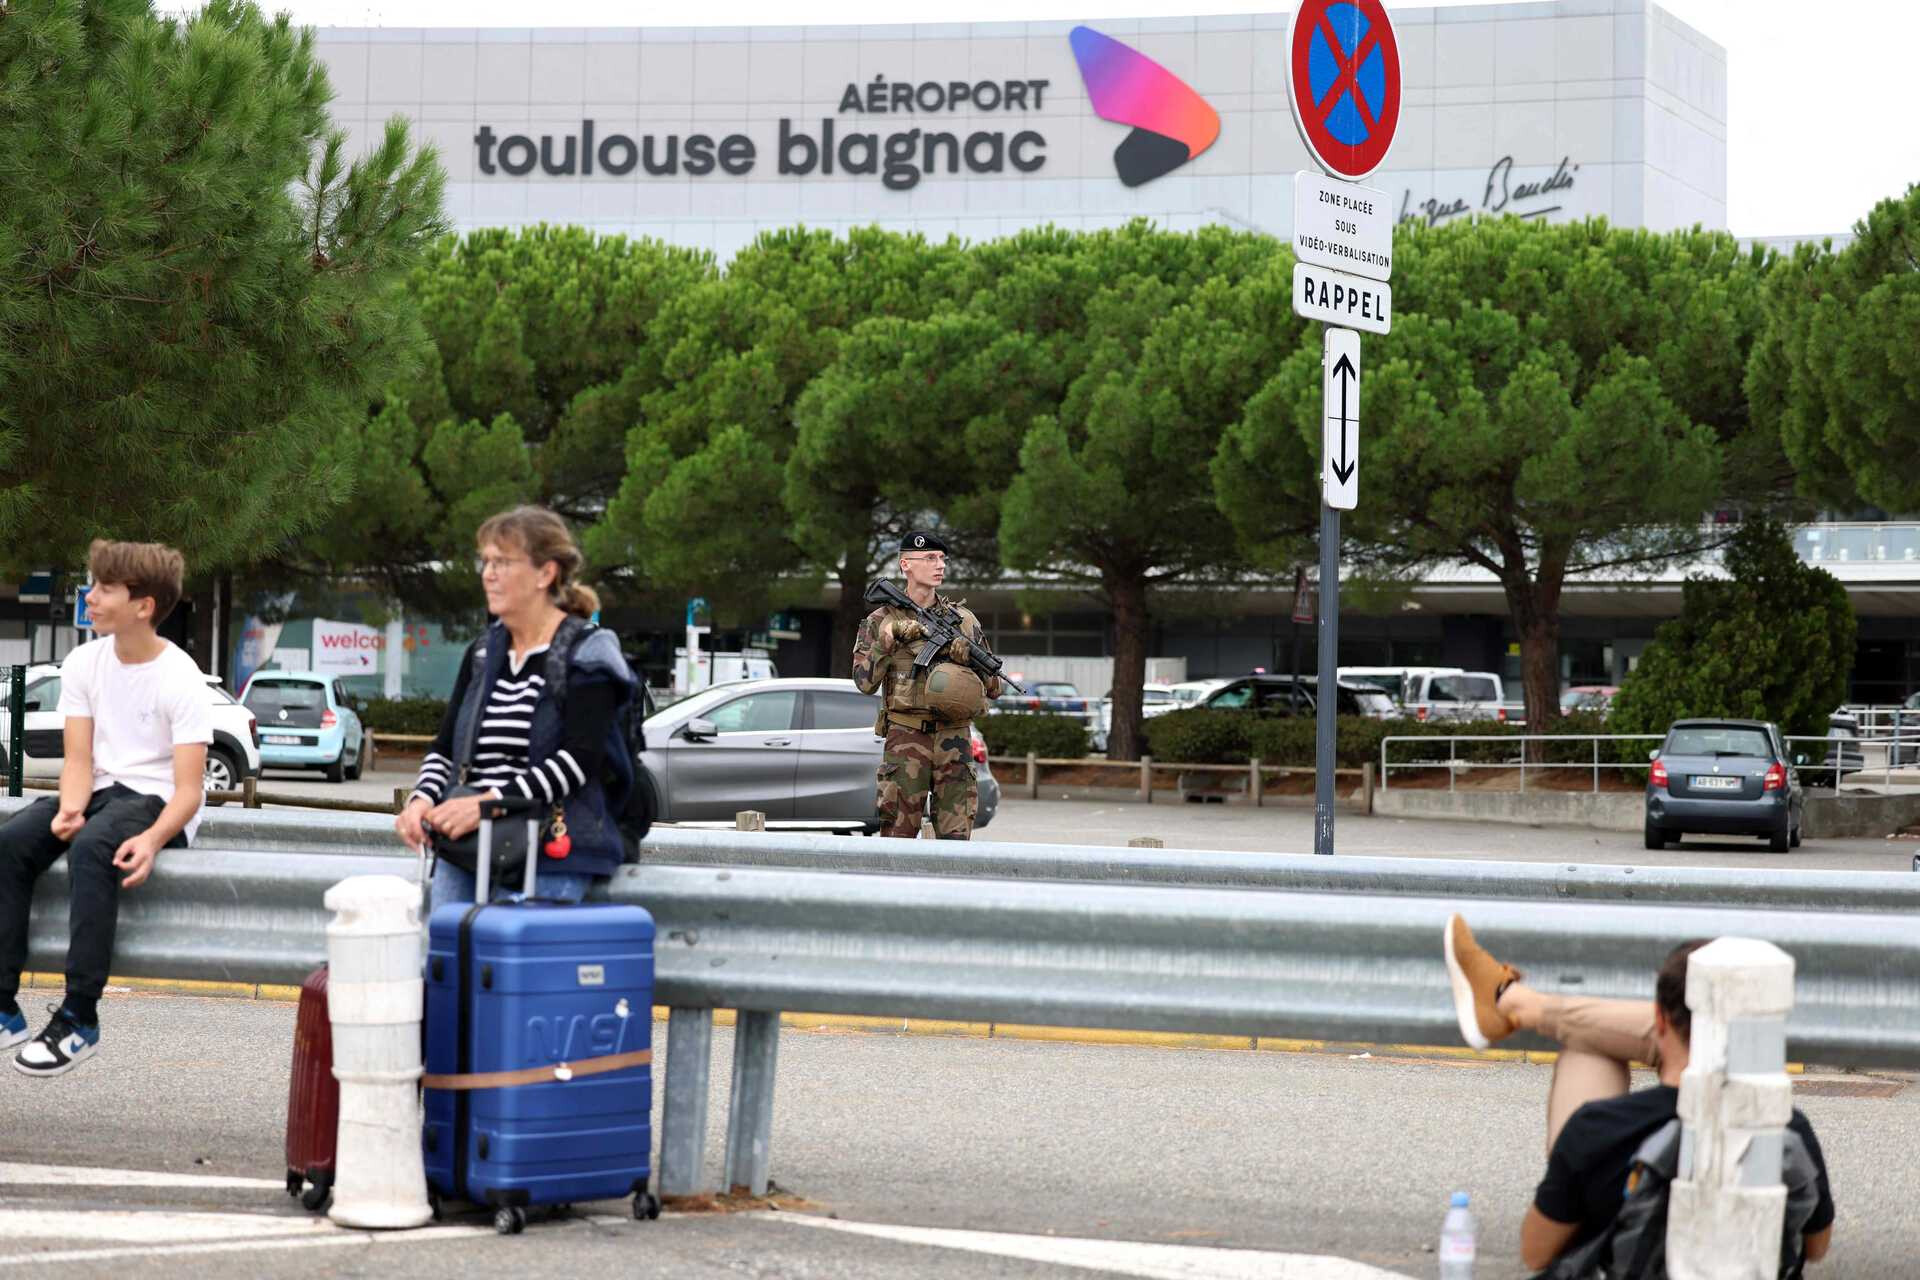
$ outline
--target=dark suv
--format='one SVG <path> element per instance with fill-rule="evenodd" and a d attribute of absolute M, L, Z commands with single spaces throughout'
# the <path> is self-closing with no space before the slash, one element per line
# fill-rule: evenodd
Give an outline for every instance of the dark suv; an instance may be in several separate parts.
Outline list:
<path fill-rule="evenodd" d="M 1792 758 L 1787 755 L 1778 727 L 1768 722 L 1726 719 L 1694 719 L 1673 722 L 1662 746 L 1652 754 L 1645 800 L 1645 847 L 1658 850 L 1685 834 L 1758 836 L 1769 840 L 1772 851 L 1783 852 L 1800 845 L 1805 796 Z"/>

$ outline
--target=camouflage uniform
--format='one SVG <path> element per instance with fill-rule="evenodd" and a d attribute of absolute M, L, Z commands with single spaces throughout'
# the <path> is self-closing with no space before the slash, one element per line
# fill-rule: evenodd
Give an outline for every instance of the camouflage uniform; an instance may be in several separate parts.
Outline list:
<path fill-rule="evenodd" d="M 895 628 L 913 619 L 909 612 L 885 604 L 863 619 L 854 648 L 852 677 L 863 693 L 881 692 L 883 711 L 875 732 L 884 736 L 883 761 L 877 776 L 877 807 L 883 835 L 916 839 L 931 791 L 935 832 L 940 839 L 969 839 L 977 808 L 977 785 L 972 771 L 970 721 L 937 721 L 926 704 L 925 678 L 914 679 L 913 662 L 926 640 L 900 644 L 894 640 Z M 960 603 L 938 595 L 933 607 L 951 606 L 962 619 L 962 631 L 969 643 L 981 643 L 984 635 L 977 618 Z M 998 696 L 1002 685 L 997 678 L 984 683 L 988 699 Z"/>

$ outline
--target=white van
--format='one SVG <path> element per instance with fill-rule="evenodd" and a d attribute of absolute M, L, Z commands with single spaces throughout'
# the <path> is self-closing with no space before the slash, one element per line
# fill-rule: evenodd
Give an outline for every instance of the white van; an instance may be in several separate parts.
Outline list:
<path fill-rule="evenodd" d="M 1506 720 L 1503 677 L 1491 672 L 1470 672 L 1458 667 L 1340 667 L 1340 679 L 1366 682 L 1382 688 L 1399 703 L 1403 713 L 1417 719 Z"/>

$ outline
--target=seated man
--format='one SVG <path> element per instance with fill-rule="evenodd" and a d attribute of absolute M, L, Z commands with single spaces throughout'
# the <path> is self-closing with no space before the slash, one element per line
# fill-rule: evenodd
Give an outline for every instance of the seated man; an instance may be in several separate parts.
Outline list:
<path fill-rule="evenodd" d="M 64 719 L 64 761 L 57 795 L 38 799 L 0 826 L 0 1051 L 25 1043 L 13 1063 L 26 1076 L 63 1075 L 96 1052 L 99 1040 L 97 1008 L 111 966 L 120 890 L 136 888 L 148 878 L 160 848 L 184 845 L 192 837 L 203 798 L 205 757 L 211 738 L 211 701 L 195 661 L 155 631 L 181 597 L 185 567 L 180 553 L 162 545 L 95 541 L 91 546 L 88 604 L 98 638 L 73 650 L 62 664 L 59 707 Z M 39 1035 L 31 1038 L 17 996 L 27 954 L 29 913 L 36 879 L 65 855 L 70 883 L 70 928 L 65 997 Z"/>
<path fill-rule="evenodd" d="M 1464 920 L 1456 914 L 1449 922 L 1442 942 L 1461 1031 L 1468 1044 L 1481 1050 L 1521 1029 L 1532 1030 L 1561 1043 L 1548 1096 L 1548 1167 L 1520 1229 L 1523 1265 L 1537 1271 L 1605 1232 L 1621 1208 L 1630 1164 L 1641 1143 L 1676 1116 L 1680 1079 L 1689 1062 L 1690 1011 L 1685 998 L 1688 957 L 1706 942 L 1688 942 L 1674 949 L 1658 971 L 1654 1002 L 1549 995 L 1525 986 L 1520 973 L 1480 948 Z M 1817 1203 L 1802 1232 L 1803 1261 L 1818 1261 L 1830 1248 L 1834 1210 L 1821 1148 L 1805 1116 L 1795 1109 L 1790 1122 L 1817 1168 Z M 1658 1085 L 1628 1093 L 1631 1061 L 1643 1061 L 1658 1071 Z"/>

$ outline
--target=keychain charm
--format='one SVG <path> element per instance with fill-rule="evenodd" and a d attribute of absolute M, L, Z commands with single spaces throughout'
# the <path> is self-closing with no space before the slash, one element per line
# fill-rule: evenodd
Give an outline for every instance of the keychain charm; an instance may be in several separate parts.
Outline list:
<path fill-rule="evenodd" d="M 571 842 L 563 815 L 557 809 L 552 826 L 554 835 L 544 844 L 544 852 L 547 857 L 557 860 L 564 859 L 569 856 L 571 849 Z"/>

